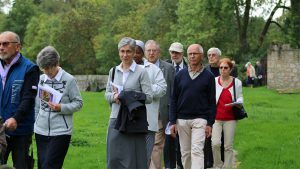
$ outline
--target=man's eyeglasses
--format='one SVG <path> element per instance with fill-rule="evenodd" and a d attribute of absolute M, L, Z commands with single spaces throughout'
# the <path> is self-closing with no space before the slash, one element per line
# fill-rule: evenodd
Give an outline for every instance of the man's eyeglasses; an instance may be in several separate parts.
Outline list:
<path fill-rule="evenodd" d="M 202 53 L 188 53 L 189 56 L 193 56 L 200 55 Z"/>
<path fill-rule="evenodd" d="M 19 43 L 17 42 L 0 42 L 0 46 L 6 47 L 11 43 Z"/>
<path fill-rule="evenodd" d="M 151 52 L 156 53 L 158 51 L 155 49 L 150 49 L 146 50 L 146 52 L 151 53 Z"/>
<path fill-rule="evenodd" d="M 221 66 L 220 65 L 219 69 L 223 69 L 227 70 L 229 67 L 223 66 L 225 67 Z"/>

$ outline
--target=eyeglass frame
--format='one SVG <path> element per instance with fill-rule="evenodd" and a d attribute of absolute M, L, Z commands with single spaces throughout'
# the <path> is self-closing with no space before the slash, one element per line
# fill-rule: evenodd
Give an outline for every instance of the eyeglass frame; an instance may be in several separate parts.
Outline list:
<path fill-rule="evenodd" d="M 20 42 L 13 41 L 11 42 L 8 41 L 4 42 L 0 42 L 0 46 L 7 47 L 9 44 L 14 43 L 18 43 Z"/>
<path fill-rule="evenodd" d="M 227 66 L 220 66 L 219 69 L 229 70 L 228 69 L 230 68 Z"/>

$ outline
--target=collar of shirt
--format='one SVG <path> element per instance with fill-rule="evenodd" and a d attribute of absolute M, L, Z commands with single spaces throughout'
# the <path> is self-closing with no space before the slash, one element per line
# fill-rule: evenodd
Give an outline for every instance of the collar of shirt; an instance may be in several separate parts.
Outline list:
<path fill-rule="evenodd" d="M 192 71 L 190 67 L 189 65 L 188 67 L 188 71 L 191 73 L 202 73 L 204 69 L 204 67 L 201 63 L 201 67 L 202 66 L 200 70 L 196 71 Z"/>
<path fill-rule="evenodd" d="M 147 67 L 151 65 L 152 63 L 147 60 L 144 60 L 144 67 Z"/>
<path fill-rule="evenodd" d="M 159 67 L 160 65 L 160 60 L 158 59 L 155 63 L 155 65 Z"/>
<path fill-rule="evenodd" d="M 4 67 L 9 67 L 9 68 L 14 64 L 17 62 L 20 57 L 21 56 L 19 52 L 18 52 L 14 59 L 12 60 L 10 64 L 5 64 L 5 62 L 2 63 L 4 63 Z"/>
<path fill-rule="evenodd" d="M 60 80 L 62 76 L 63 71 L 61 67 L 59 67 L 59 70 L 55 77 L 53 79 L 57 80 L 55 81 L 60 81 Z M 44 81 L 45 82 L 48 80 L 53 80 L 48 76 L 46 74 L 46 77 Z"/>
<path fill-rule="evenodd" d="M 20 57 L 20 53 L 17 53 L 16 57 L 12 60 L 10 64 L 6 65 L 3 60 L 3 64 L 4 62 L 3 66 L 1 61 L 0 65 L 1 63 L 0 68 L 0 73 L 2 80 L 3 89 L 4 89 L 6 78 L 6 77 L 11 66 L 15 64 L 19 59 Z"/>
<path fill-rule="evenodd" d="M 182 68 L 183 70 L 183 60 L 182 60 L 179 65 L 181 71 Z M 173 64 L 176 69 L 177 64 L 173 61 Z"/>
<path fill-rule="evenodd" d="M 136 68 L 137 65 L 135 61 L 134 60 L 129 68 L 130 71 L 134 72 Z M 122 68 L 122 63 L 116 67 L 116 69 L 122 72 L 123 74 L 124 72 Z"/>

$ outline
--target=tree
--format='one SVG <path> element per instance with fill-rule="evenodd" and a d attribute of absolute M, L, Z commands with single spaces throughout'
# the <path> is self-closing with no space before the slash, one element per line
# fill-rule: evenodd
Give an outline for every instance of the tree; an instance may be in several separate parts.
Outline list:
<path fill-rule="evenodd" d="M 98 6 L 95 2 L 87 0 L 82 0 L 80 5 L 63 15 L 61 19 L 61 25 L 60 29 L 56 33 L 54 43 L 61 55 L 61 63 L 64 67 L 67 70 L 74 74 L 96 74 L 96 69 L 98 65 L 98 61 L 93 47 L 94 45 L 94 38 L 98 33 L 98 29 L 100 26 L 100 20 L 99 15 Z"/>
<path fill-rule="evenodd" d="M 33 2 L 32 0 L 15 0 L 13 4 L 13 6 L 7 17 L 4 29 L 9 30 L 15 32 L 20 36 L 21 40 L 22 42 L 25 34 L 26 28 L 26 27 L 28 23 L 32 16 L 34 16 L 36 11 L 36 7 Z"/>
<path fill-rule="evenodd" d="M 300 15 L 300 1 L 296 0 L 291 0 L 291 19 L 289 33 L 290 37 L 290 41 L 291 45 L 295 47 L 300 48 Z"/>

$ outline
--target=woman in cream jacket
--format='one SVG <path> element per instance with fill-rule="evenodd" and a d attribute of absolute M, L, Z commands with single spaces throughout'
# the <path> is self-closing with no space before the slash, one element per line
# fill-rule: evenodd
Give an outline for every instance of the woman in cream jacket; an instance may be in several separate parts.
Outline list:
<path fill-rule="evenodd" d="M 239 79 L 231 77 L 230 75 L 233 65 L 230 59 L 226 58 L 220 59 L 219 66 L 220 76 L 215 78 L 216 90 L 216 96 L 217 110 L 215 124 L 214 122 L 212 133 L 212 145 L 214 161 L 214 168 L 234 168 L 233 142 L 235 133 L 236 125 L 236 121 L 232 110 L 232 106 L 226 105 L 233 102 L 243 103 L 242 88 L 242 83 Z M 221 151 L 220 153 L 222 130 L 224 134 L 224 162 L 221 161 Z M 233 87 L 233 83 L 235 83 L 236 97 L 236 102 L 234 99 Z M 233 106 L 238 106 L 237 104 Z"/>

